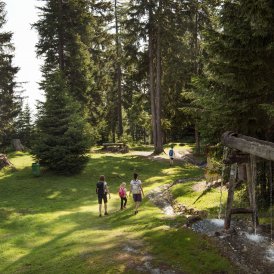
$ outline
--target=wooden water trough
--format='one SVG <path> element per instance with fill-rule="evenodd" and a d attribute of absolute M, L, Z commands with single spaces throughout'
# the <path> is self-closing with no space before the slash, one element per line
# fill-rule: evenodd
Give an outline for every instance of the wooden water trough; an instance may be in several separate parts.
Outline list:
<path fill-rule="evenodd" d="M 258 219 L 256 199 L 256 192 L 255 190 L 257 178 L 257 163 L 260 159 L 269 160 L 270 179 L 272 184 L 272 168 L 271 161 L 274 161 L 274 143 L 269 142 L 243 135 L 230 132 L 225 132 L 222 136 L 222 143 L 228 148 L 223 160 L 224 164 L 229 168 L 230 172 L 228 182 L 229 182 L 228 189 L 228 194 L 224 228 L 229 229 L 230 227 L 232 214 L 252 214 L 252 218 L 254 227 L 258 224 Z M 250 206 L 249 208 L 232 208 L 235 187 L 239 181 L 246 181 L 247 183 L 248 194 Z"/>

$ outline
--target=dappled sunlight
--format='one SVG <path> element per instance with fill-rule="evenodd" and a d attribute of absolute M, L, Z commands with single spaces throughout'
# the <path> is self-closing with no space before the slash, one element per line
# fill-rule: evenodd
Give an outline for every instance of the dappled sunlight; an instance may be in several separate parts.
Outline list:
<path fill-rule="evenodd" d="M 162 169 L 161 172 L 165 175 L 177 175 L 178 173 L 182 173 L 182 171 L 183 171 L 181 167 L 175 166 L 173 167 L 171 167 L 167 169 Z"/>
<path fill-rule="evenodd" d="M 61 192 L 59 191 L 55 191 L 50 195 L 46 197 L 49 199 L 54 199 L 58 198 L 61 194 Z"/>
<path fill-rule="evenodd" d="M 181 226 L 186 218 L 180 217 L 168 218 L 145 197 L 136 216 L 134 212 L 134 201 L 129 196 L 127 210 L 120 211 L 120 199 L 118 195 L 118 188 L 122 181 L 127 183 L 128 190 L 134 172 L 138 172 L 143 185 L 146 196 L 151 189 L 163 184 L 171 183 L 178 179 L 188 177 L 192 178 L 201 173 L 201 171 L 192 166 L 180 166 L 168 167 L 166 162 L 152 161 L 144 157 L 134 155 L 108 154 L 98 154 L 91 154 L 88 164 L 81 174 L 74 176 L 57 176 L 49 172 L 42 173 L 41 177 L 37 178 L 31 174 L 31 158 L 22 156 L 15 158 L 19 161 L 25 158 L 30 162 L 21 162 L 22 170 L 0 177 L 0 191 L 4 197 L 0 202 L 0 222 L 1 226 L 0 235 L 0 255 L 3 259 L 0 265 L 0 272 L 7 273 L 21 272 L 78 273 L 116 273 L 118 268 L 121 273 L 127 270 L 126 263 L 122 260 L 127 253 L 120 251 L 124 241 L 142 241 L 142 250 L 150 250 L 158 259 L 162 257 L 153 251 L 158 246 L 166 254 L 173 253 L 174 247 L 169 244 L 178 241 L 178 246 L 190 241 L 193 237 L 178 229 L 172 228 L 175 224 Z M 98 204 L 95 190 L 98 179 L 102 173 L 106 177 L 111 193 L 111 198 L 108 203 L 109 216 L 98 217 Z M 181 256 L 176 253 L 178 249 L 172 256 L 178 261 Z M 171 235 L 168 241 L 169 245 L 164 239 Z M 104 261 L 104 265 L 100 264 L 100 260 Z M 110 258 L 105 262 L 105 257 Z M 162 249 L 163 244 L 167 245 Z"/>
<path fill-rule="evenodd" d="M 189 208 L 193 208 L 199 210 L 207 210 L 211 217 L 215 217 L 219 214 L 220 200 L 220 189 L 212 189 L 203 195 L 203 190 L 199 191 L 194 191 L 193 186 L 198 182 L 192 181 L 176 185 L 172 187 L 171 191 L 177 202 L 181 203 Z M 223 214 L 224 212 L 224 207 L 227 197 L 227 190 L 225 187 L 222 192 L 222 202 Z"/>

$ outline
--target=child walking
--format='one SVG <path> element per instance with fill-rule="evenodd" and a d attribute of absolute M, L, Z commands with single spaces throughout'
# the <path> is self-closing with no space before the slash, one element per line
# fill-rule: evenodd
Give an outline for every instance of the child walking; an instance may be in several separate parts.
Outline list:
<path fill-rule="evenodd" d="M 121 201 L 121 206 L 120 210 L 124 210 L 122 209 L 126 208 L 127 200 L 127 193 L 126 184 L 124 181 L 120 186 L 119 190 L 119 194 Z"/>

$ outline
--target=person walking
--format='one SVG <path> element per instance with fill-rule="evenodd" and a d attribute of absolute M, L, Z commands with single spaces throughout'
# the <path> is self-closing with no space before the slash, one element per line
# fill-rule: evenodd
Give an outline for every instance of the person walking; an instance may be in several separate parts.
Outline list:
<path fill-rule="evenodd" d="M 120 209 L 122 210 L 126 208 L 127 200 L 127 194 L 126 183 L 124 182 L 120 185 L 119 190 L 119 196 L 121 200 L 121 207 Z"/>
<path fill-rule="evenodd" d="M 97 181 L 96 188 L 96 192 L 98 196 L 99 212 L 99 217 L 103 216 L 102 215 L 102 201 L 104 201 L 104 211 L 105 209 L 104 215 L 108 215 L 107 206 L 108 199 L 107 198 L 107 193 L 109 196 L 109 200 L 110 198 L 110 194 L 108 186 L 106 181 L 105 180 L 105 176 L 103 175 L 101 175 L 98 182 Z"/>
<path fill-rule="evenodd" d="M 170 166 L 172 166 L 174 161 L 175 152 L 174 151 L 173 147 L 172 145 L 169 151 Z"/>
<path fill-rule="evenodd" d="M 133 196 L 133 199 L 135 203 L 135 216 L 138 212 L 138 209 L 142 200 L 142 194 L 144 197 L 144 194 L 141 181 L 138 178 L 138 174 L 136 173 L 134 173 L 133 178 L 130 183 L 130 195 L 132 192 Z"/>

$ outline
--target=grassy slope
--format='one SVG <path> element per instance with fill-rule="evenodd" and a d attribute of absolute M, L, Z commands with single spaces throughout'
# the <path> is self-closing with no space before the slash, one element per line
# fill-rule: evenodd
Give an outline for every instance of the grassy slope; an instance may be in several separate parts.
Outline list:
<path fill-rule="evenodd" d="M 181 227 L 180 223 L 184 222 L 182 217 L 172 220 L 166 219 L 146 198 L 140 212 L 137 216 L 133 215 L 132 200 L 129 200 L 129 208 L 123 212 L 119 211 L 119 199 L 116 193 L 119 184 L 123 181 L 129 182 L 134 171 L 139 172 L 144 183 L 146 193 L 151 189 L 161 184 L 171 182 L 176 179 L 200 175 L 201 171 L 189 166 L 184 167 L 180 166 L 169 168 L 166 163 L 149 161 L 143 158 L 127 155 L 93 154 L 84 172 L 80 175 L 72 177 L 57 176 L 48 173 L 38 178 L 31 176 L 31 157 L 26 154 L 18 153 L 11 159 L 19 171 L 12 173 L 0 174 L 0 273 L 128 273 L 136 273 L 132 270 L 126 269 L 126 264 L 131 260 L 136 260 L 121 251 L 125 245 L 141 246 L 139 250 L 154 255 L 154 265 L 160 265 L 169 266 L 187 273 L 216 273 L 222 271 L 228 271 L 223 273 L 233 273 L 233 269 L 227 260 L 221 257 L 209 241 L 203 237 Z M 111 216 L 98 218 L 98 208 L 95 190 L 95 184 L 100 174 L 105 174 L 113 196 L 109 204 Z M 175 224 L 180 228 L 169 228 Z"/>
<path fill-rule="evenodd" d="M 175 185 L 172 189 L 172 193 L 176 200 L 190 208 L 194 208 L 200 210 L 207 210 L 209 213 L 209 217 L 217 218 L 218 214 L 220 205 L 220 192 L 219 188 L 217 189 L 212 189 L 204 195 L 198 198 L 204 191 L 194 191 L 192 187 L 196 182 L 191 181 L 183 184 Z M 222 212 L 224 215 L 224 207 L 226 202 L 227 196 L 227 191 L 223 187 L 222 200 L 222 206 L 223 210 Z"/>

